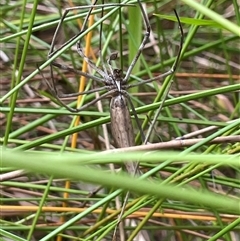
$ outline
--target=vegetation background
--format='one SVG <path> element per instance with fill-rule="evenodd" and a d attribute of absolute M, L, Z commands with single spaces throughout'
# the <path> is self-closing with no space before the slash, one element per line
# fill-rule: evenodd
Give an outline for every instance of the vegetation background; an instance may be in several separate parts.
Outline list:
<path fill-rule="evenodd" d="M 176 241 L 223 240 L 230 241 L 239 240 L 240 220 L 239 183 L 240 171 L 239 151 L 240 147 L 239 122 L 239 50 L 240 24 L 239 1 L 222 0 L 218 1 L 208 0 L 199 1 L 185 0 L 142 1 L 149 17 L 152 33 L 140 59 L 131 75 L 131 83 L 157 76 L 171 68 L 179 49 L 180 31 L 173 12 L 174 7 L 179 14 L 184 32 L 184 43 L 179 66 L 175 75 L 134 88 L 130 92 L 145 135 L 156 111 L 164 103 L 149 142 L 158 144 L 156 151 L 150 151 L 151 146 L 141 146 L 134 152 L 100 152 L 114 147 L 109 124 L 109 98 L 78 113 L 71 113 L 57 103 L 46 82 L 52 83 L 49 68 L 51 61 L 47 57 L 55 30 L 65 8 L 79 5 L 79 1 L 1 1 L 1 47 L 0 58 L 1 78 L 0 93 L 1 111 L 0 115 L 1 133 L 1 240 L 25 241 L 30 240 L 111 240 L 121 205 L 128 189 L 131 193 L 124 215 L 127 219 L 125 226 L 126 235 L 119 233 L 120 240 L 167 240 Z M 93 22 L 81 36 L 81 45 L 89 54 L 92 61 L 101 65 L 99 57 L 100 35 L 102 39 L 101 49 L 105 60 L 113 51 L 118 51 L 119 57 L 114 64 L 126 71 L 144 35 L 145 27 L 136 0 L 122 2 L 137 6 L 105 7 L 103 17 L 99 8 L 93 11 Z M 53 73 L 56 86 L 60 93 L 75 93 L 79 90 L 96 88 L 98 84 L 90 80 L 81 80 L 73 72 L 56 68 Z M 56 49 L 77 34 L 89 8 L 69 12 L 57 37 Z M 76 51 L 76 44 L 70 41 L 51 58 L 75 69 L 82 69 L 83 61 Z M 133 178 L 119 169 L 122 163 L 128 160 L 140 161 L 141 178 Z M 74 107 L 77 102 L 85 104 L 97 97 L 93 93 L 78 99 L 70 97 L 63 102 Z M 139 131 L 133 117 L 134 133 L 137 145 L 141 144 Z M 91 5 L 90 1 L 85 0 L 80 5 Z M 92 29 L 92 37 L 84 38 Z M 165 101 L 166 93 L 171 86 L 170 91 Z M 113 167 L 114 162 L 116 171 L 110 171 Z M 101 30 L 100 24 L 106 18 Z M 185 135 L 184 139 L 174 139 Z"/>

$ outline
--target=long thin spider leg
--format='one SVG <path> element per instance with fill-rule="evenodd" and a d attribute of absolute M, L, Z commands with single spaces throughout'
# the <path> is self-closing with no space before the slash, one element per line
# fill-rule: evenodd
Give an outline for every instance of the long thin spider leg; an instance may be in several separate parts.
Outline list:
<path fill-rule="evenodd" d="M 103 80 L 105 83 L 108 78 L 107 70 L 106 72 L 104 68 L 104 71 L 103 71 L 96 66 L 87 56 L 83 53 L 81 45 L 81 41 L 79 40 L 77 43 L 77 51 L 79 55 L 83 58 L 84 58 L 84 59 L 92 69 L 94 69 L 97 73 L 103 77 Z M 101 49 L 100 51 L 99 50 L 101 56 Z M 102 56 L 99 57 L 102 58 Z"/>
<path fill-rule="evenodd" d="M 84 62 L 85 60 L 91 68 L 95 70 L 98 74 L 102 76 L 104 80 L 105 80 L 105 79 L 107 76 L 105 72 L 100 69 L 85 55 L 82 50 L 81 44 L 81 40 L 80 39 L 77 43 L 77 51 L 79 55 L 83 58 L 84 58 Z"/>
<path fill-rule="evenodd" d="M 165 92 L 163 97 L 162 100 L 162 101 L 156 113 L 155 114 L 153 121 L 152 121 L 147 133 L 145 139 L 144 144 L 148 144 L 147 143 L 151 134 L 154 129 L 154 126 L 157 120 L 157 119 L 159 116 L 165 101 L 167 97 L 173 83 L 173 79 Z"/>
<path fill-rule="evenodd" d="M 106 89 L 106 86 L 101 87 L 96 89 L 82 92 L 70 94 L 59 95 L 57 90 L 56 88 L 55 79 L 53 75 L 53 68 L 50 68 L 50 72 L 52 83 L 53 81 L 53 86 L 50 85 L 46 79 L 46 83 L 47 82 L 49 87 L 53 89 L 54 91 L 51 90 L 52 95 L 57 99 L 58 99 L 61 104 L 62 105 L 63 105 L 63 101 L 60 100 L 60 98 L 73 97 L 77 97 L 77 96 L 91 93 L 102 90 Z M 76 70 L 68 66 L 53 62 L 53 65 L 64 70 L 67 70 L 73 72 L 78 75 L 81 76 L 81 75 L 84 76 L 89 79 L 92 79 L 102 84 L 102 79 L 84 72 L 80 71 L 81 70 Z M 70 110 L 71 112 L 71 109 L 67 109 Z M 64 106 L 66 106 L 65 104 Z"/>
<path fill-rule="evenodd" d="M 55 44 L 56 38 L 58 34 L 64 20 L 66 16 L 70 10 L 66 9 L 63 14 L 60 20 L 54 33 L 50 48 L 48 55 L 48 58 L 52 57 L 51 56 L 54 51 Z"/>
<path fill-rule="evenodd" d="M 70 39 L 61 46 L 60 49 L 56 50 L 58 51 L 65 46 L 70 42 L 72 41 L 80 35 L 85 28 L 89 17 L 93 9 L 93 7 L 96 4 L 97 0 L 95 0 L 94 4 L 93 5 L 92 7 L 88 6 L 83 6 L 79 7 L 75 8 L 77 7 L 66 8 L 58 24 L 54 34 L 53 37 L 49 52 L 48 57 L 49 58 L 57 51 L 54 51 L 55 44 L 57 35 L 58 35 L 60 29 L 64 20 L 69 12 L 70 11 L 74 9 L 78 9 L 82 8 L 82 9 L 86 7 L 90 9 L 84 21 L 80 32 L 72 38 Z"/>
<path fill-rule="evenodd" d="M 84 105 L 79 108 L 72 108 L 67 105 L 57 96 L 55 96 L 55 98 L 59 103 L 60 104 L 64 107 L 71 112 L 76 113 L 85 109 L 93 105 L 100 100 L 105 98 L 115 92 L 115 90 L 113 90 L 108 92 L 107 92 L 102 95 L 99 97 L 91 101 Z"/>
<path fill-rule="evenodd" d="M 99 50 L 103 49 L 102 48 L 102 36 L 103 26 L 103 22 L 101 22 L 100 27 L 100 31 L 99 29 L 100 34 L 99 43 Z M 101 19 L 104 15 L 104 7 L 102 7 L 101 10 Z M 102 0 L 102 4 L 105 4 L 104 1 L 105 0 Z"/>
<path fill-rule="evenodd" d="M 180 43 L 177 56 L 175 61 L 172 67 L 172 73 L 174 73 L 177 67 L 181 57 L 181 53 L 183 45 L 184 37 L 183 29 L 177 12 L 174 8 L 174 12 L 176 16 L 178 23 L 180 31 L 181 38 L 180 39 Z"/>
<path fill-rule="evenodd" d="M 85 55 L 82 50 L 81 45 L 80 47 L 80 42 L 78 42 L 77 45 L 77 51 L 82 58 L 84 58 L 84 59 L 92 69 L 94 69 L 97 73 L 103 77 L 103 81 L 106 82 L 108 79 L 108 74 L 107 76 L 105 72 L 100 69 L 86 56 Z"/>
<path fill-rule="evenodd" d="M 103 58 L 102 51 L 102 33 L 103 25 L 101 22 L 100 28 L 100 32 L 99 47 L 99 54 L 100 60 L 102 64 L 103 69 L 106 75 L 108 75 L 108 73 L 105 62 Z M 101 16 L 103 17 L 103 10 L 102 8 Z M 110 71 L 113 77 L 113 70 L 112 72 L 110 68 Z M 108 64 L 108 59 L 107 62 Z"/>
<path fill-rule="evenodd" d="M 54 65 L 54 66 L 59 68 L 65 70 L 72 72 L 80 76 L 82 75 L 83 76 L 89 79 L 92 79 L 100 83 L 103 83 L 102 78 L 100 78 L 96 76 L 94 76 L 90 74 L 83 72 L 79 70 L 76 70 L 68 66 L 60 64 L 61 63 L 53 62 L 52 65 Z"/>
<path fill-rule="evenodd" d="M 55 31 L 50 48 L 50 50 L 48 54 L 48 59 L 63 48 L 68 44 L 73 41 L 77 38 L 85 31 L 87 22 L 90 15 L 91 14 L 93 9 L 97 7 L 105 7 L 124 6 L 135 6 L 132 4 L 122 4 L 116 3 L 95 5 L 95 3 L 98 1 L 96 0 L 93 5 L 80 6 L 68 8 L 64 11 L 63 15 L 60 20 Z M 69 11 L 76 9 L 84 9 L 86 8 L 90 8 L 83 24 L 80 32 L 71 38 L 67 41 L 55 51 L 54 52 L 54 48 L 57 36 L 64 20 L 66 17 Z"/>
<path fill-rule="evenodd" d="M 47 79 L 45 77 L 41 71 L 40 69 L 39 72 L 42 76 L 42 77 L 46 83 L 48 87 L 50 92 L 52 95 L 57 101 L 59 105 L 63 106 L 68 110 L 72 112 L 75 112 L 76 109 L 74 109 L 65 104 L 60 98 L 62 98 L 58 96 L 57 90 L 54 84 L 52 87 L 51 85 Z"/>
<path fill-rule="evenodd" d="M 85 109 L 85 108 L 89 107 L 93 105 L 102 99 L 103 99 L 109 96 L 115 92 L 115 90 L 112 90 L 103 94 L 99 97 L 91 101 L 84 105 L 79 108 L 75 109 L 75 112 L 78 112 Z"/>
<path fill-rule="evenodd" d="M 114 92 L 115 92 L 115 90 L 111 90 L 98 98 L 81 107 L 77 109 L 72 108 L 66 105 L 61 99 L 61 98 L 76 97 L 80 95 L 83 95 L 93 93 L 99 91 L 106 90 L 104 89 L 109 89 L 109 86 L 105 86 L 86 91 L 75 93 L 70 94 L 66 94 L 58 95 L 58 93 L 55 87 L 51 86 L 49 82 L 42 73 L 40 69 L 39 72 L 42 76 L 46 83 L 49 88 L 49 90 L 52 95 L 58 102 L 60 104 L 70 111 L 73 112 L 77 112 L 86 108 L 91 105 L 96 103 L 98 101 Z"/>
<path fill-rule="evenodd" d="M 93 2 L 93 5 L 90 9 L 85 19 L 81 28 L 81 31 L 79 32 L 85 31 L 86 26 L 89 18 L 94 7 L 96 7 L 95 4 L 96 4 L 98 0 L 95 0 L 94 4 Z"/>
<path fill-rule="evenodd" d="M 180 31 L 180 35 L 181 35 L 179 47 L 178 51 L 177 56 L 171 68 L 171 69 L 164 73 L 160 75 L 153 78 L 151 78 L 135 84 L 131 84 L 127 87 L 128 89 L 133 87 L 141 85 L 152 82 L 153 81 L 157 81 L 162 79 L 174 73 L 175 72 L 178 65 L 181 57 L 181 53 L 183 45 L 184 37 L 183 29 L 178 15 L 175 9 L 174 8 L 174 12 L 176 16 L 178 23 Z"/>
<path fill-rule="evenodd" d="M 37 68 L 43 79 L 46 83 L 48 87 L 50 92 L 52 95 L 52 96 L 56 96 L 57 95 L 57 91 L 54 78 L 53 77 L 53 70 L 54 69 L 50 68 L 50 74 L 52 81 L 52 86 L 47 79 L 46 79 L 41 70 L 40 70 L 38 65 L 37 64 Z"/>
<path fill-rule="evenodd" d="M 68 106 L 63 102 L 61 100 L 58 96 L 57 90 L 54 84 L 52 87 L 49 82 L 45 77 L 41 71 L 40 69 L 39 72 L 42 76 L 42 77 L 46 83 L 49 88 L 49 90 L 53 97 L 57 100 L 58 104 L 60 104 L 60 105 L 65 107 L 67 110 L 71 111 L 72 109 L 72 108 Z M 54 81 L 54 78 L 51 79 Z M 52 68 L 51 69 L 52 71 Z M 51 73 L 52 75 L 52 72 Z"/>
<path fill-rule="evenodd" d="M 54 86 L 51 86 L 50 82 L 46 79 L 40 69 L 39 72 L 41 74 L 43 79 L 47 85 L 51 94 L 53 97 L 57 96 L 57 90 L 54 84 Z"/>
<path fill-rule="evenodd" d="M 171 69 L 164 73 L 160 75 L 153 78 L 148 79 L 135 84 L 129 84 L 127 87 L 127 89 L 137 86 L 153 82 L 154 81 L 162 80 L 163 79 L 173 73 L 175 72 L 172 71 L 172 67 Z"/>
<path fill-rule="evenodd" d="M 180 44 L 177 56 L 170 70 L 163 74 L 156 77 L 142 82 L 138 84 L 137 85 L 142 84 L 148 83 L 153 81 L 161 79 L 174 73 L 175 72 L 177 67 L 180 60 L 182 47 L 183 45 L 183 32 L 179 17 L 175 9 L 174 8 L 174 12 L 177 18 L 181 34 L 181 37 Z M 145 138 L 144 144 L 146 144 L 154 128 L 154 124 L 155 124 L 158 117 L 159 116 L 163 106 L 164 102 L 165 101 L 167 97 L 173 81 L 171 81 L 171 84 L 170 84 L 165 92 L 160 106 L 155 114 L 154 118 L 148 131 L 146 135 L 146 140 Z M 137 86 L 135 85 L 133 85 L 130 88 L 134 86 Z"/>
<path fill-rule="evenodd" d="M 59 49 L 54 52 L 54 50 L 56 38 L 60 29 L 65 18 L 68 13 L 72 8 L 69 8 L 65 10 L 63 15 L 58 24 L 52 40 L 50 48 L 48 55 L 48 59 L 56 52 L 58 51 L 69 43 L 69 42 L 73 40 L 71 39 L 61 46 L 60 49 Z M 53 69 L 52 64 L 50 64 L 50 74 L 52 82 L 52 86 L 56 96 L 58 95 L 54 78 Z M 93 6 L 88 12 L 87 17 L 86 17 L 82 27 L 84 30 L 87 23 L 89 17 L 93 9 Z M 77 37 L 81 34 L 82 30 L 81 30 L 79 34 L 73 38 Z M 97 1 L 98 0 L 96 0 L 94 3 L 94 6 Z M 81 75 L 84 75 L 84 73 L 81 73 Z M 57 65 L 56 63 L 55 66 Z"/>
<path fill-rule="evenodd" d="M 122 4 L 116 3 L 104 4 L 96 5 L 96 4 L 98 0 L 94 0 L 96 1 L 91 5 L 82 6 L 78 6 L 74 7 L 66 8 L 58 24 L 55 32 L 53 37 L 49 52 L 48 57 L 49 58 L 58 51 L 64 47 L 70 42 L 71 42 L 77 38 L 78 38 L 80 34 L 85 31 L 88 19 L 91 14 L 93 9 L 97 7 L 104 7 L 123 6 L 134 6 L 131 4 Z M 84 21 L 82 27 L 80 31 L 77 35 L 74 36 L 62 45 L 58 50 L 54 51 L 55 41 L 56 43 L 56 38 L 64 20 L 66 17 L 69 11 L 79 9 L 84 9 L 86 8 L 90 8 Z"/>
<path fill-rule="evenodd" d="M 146 30 L 144 37 L 140 46 L 137 52 L 128 69 L 124 78 L 123 83 L 126 83 L 128 80 L 133 69 L 141 54 L 149 38 L 151 30 L 151 28 L 148 17 L 146 13 L 140 0 L 138 0 L 139 5 L 141 10 L 144 21 L 145 22 Z"/>
<path fill-rule="evenodd" d="M 67 94 L 58 95 L 59 98 L 64 98 L 73 97 L 77 97 L 81 95 L 89 94 L 97 92 L 104 90 L 108 89 L 107 88 L 107 86 L 103 86 L 103 87 L 96 88 L 91 90 L 80 92 L 75 93 Z"/>
<path fill-rule="evenodd" d="M 102 36 L 103 26 L 103 22 L 101 22 L 100 29 L 99 47 L 99 57 L 102 64 L 102 67 L 105 74 L 103 77 L 105 80 L 106 85 L 107 83 L 111 83 L 111 78 L 110 80 L 109 76 L 106 66 L 103 56 L 102 51 Z M 101 15 L 102 18 L 104 13 L 104 8 L 102 8 Z M 113 71 L 111 71 L 111 75 L 113 76 Z M 102 0 L 103 5 L 104 4 L 104 0 Z M 79 41 L 79 45 L 80 47 L 80 43 Z"/>

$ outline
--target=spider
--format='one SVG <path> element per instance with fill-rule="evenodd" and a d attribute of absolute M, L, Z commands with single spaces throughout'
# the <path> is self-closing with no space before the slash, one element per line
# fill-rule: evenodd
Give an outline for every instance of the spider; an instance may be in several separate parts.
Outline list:
<path fill-rule="evenodd" d="M 128 91 L 130 88 L 152 82 L 158 80 L 160 80 L 174 73 L 178 65 L 180 59 L 183 42 L 183 30 L 177 12 L 174 10 L 180 28 L 181 36 L 180 45 L 176 59 L 172 67 L 166 72 L 156 77 L 141 81 L 140 83 L 134 84 L 129 84 L 128 82 L 133 69 L 141 54 L 149 38 L 151 30 L 149 19 L 140 0 L 137 0 L 146 28 L 144 36 L 134 58 L 128 68 L 124 76 L 121 69 L 112 67 L 111 62 L 117 59 L 117 53 L 112 53 L 105 63 L 100 49 L 99 54 L 102 64 L 102 69 L 96 66 L 83 52 L 80 39 L 77 42 L 77 52 L 98 75 L 94 75 L 77 70 L 65 65 L 60 64 L 55 61 L 50 65 L 51 77 L 53 86 L 48 86 L 53 89 L 53 94 L 58 102 L 67 109 L 72 112 L 78 112 L 94 104 L 100 100 L 107 97 L 111 96 L 110 111 L 112 135 L 116 145 L 119 148 L 133 146 L 134 142 L 133 127 L 132 128 L 131 117 L 127 103 L 129 103 L 135 117 L 141 136 L 143 142 L 146 141 L 140 124 Z M 59 96 L 54 83 L 53 72 L 52 65 L 61 69 L 70 71 L 76 74 L 98 82 L 105 85 L 103 86 L 92 90 Z M 99 97 L 78 108 L 72 108 L 64 103 L 60 98 L 77 96 L 91 93 L 102 90 L 106 90 L 108 91 Z M 75 9 L 77 8 L 70 8 L 65 11 L 54 34 L 54 35 L 49 53 L 48 58 L 52 57 L 58 50 L 54 51 L 56 37 L 63 21 L 69 10 Z M 124 163 L 128 173 L 134 176 L 136 174 L 138 167 L 138 163 L 132 161 L 128 161 Z M 97 1 L 93 5 L 90 9 L 84 22 L 81 30 L 78 35 L 75 36 L 62 46 L 61 48 L 65 46 L 70 42 L 78 38 L 85 30 L 86 23 Z M 122 211 L 119 216 L 117 225 L 116 225 L 113 237 L 116 237 L 116 233 L 117 227 L 121 220 L 121 218 L 127 202 L 129 194 L 129 191 L 125 199 L 122 207 Z M 119 8 L 122 5 L 118 4 Z"/>
<path fill-rule="evenodd" d="M 174 73 L 178 65 L 180 59 L 183 42 L 183 31 L 179 17 L 175 9 L 174 12 L 179 26 L 181 37 L 178 52 L 175 61 L 170 69 L 166 72 L 153 78 L 147 79 L 135 84 L 128 84 L 132 71 L 142 52 L 149 38 L 151 30 L 149 19 L 140 0 L 136 0 L 139 5 L 146 29 L 144 36 L 135 56 L 132 61 L 127 70 L 125 76 L 123 76 L 123 71 L 120 69 L 112 67 L 111 62 L 117 58 L 117 54 L 115 53 L 111 54 L 105 65 L 101 50 L 99 50 L 99 54 L 103 69 L 101 69 L 94 64 L 83 52 L 80 39 L 77 42 L 77 51 L 78 53 L 98 75 L 98 76 L 83 72 L 79 70 L 76 70 L 71 67 L 52 61 L 50 69 L 53 86 L 51 87 L 53 95 L 59 103 L 71 112 L 78 112 L 94 104 L 100 100 L 107 97 L 111 97 L 110 111 L 111 119 L 112 133 L 117 147 L 126 147 L 134 145 L 134 140 L 133 135 L 128 134 L 133 132 L 129 110 L 126 103 L 129 102 L 137 123 L 143 141 L 144 143 L 144 135 L 140 125 L 139 121 L 129 94 L 127 90 L 133 87 L 160 80 Z M 95 89 L 72 94 L 58 95 L 54 82 L 53 73 L 53 66 L 57 67 L 61 69 L 70 71 L 76 74 L 98 82 L 105 85 Z M 102 90 L 106 90 L 108 91 L 99 97 L 78 108 L 72 108 L 64 103 L 60 98 L 74 97 L 91 93 Z M 83 8 L 83 6 L 66 9 L 55 31 L 49 53 L 48 58 L 52 57 L 58 50 L 54 51 L 54 48 L 58 32 L 67 14 L 70 10 Z M 96 5 L 97 1 L 96 0 L 90 8 L 81 30 L 78 35 L 75 36 L 65 43 L 61 48 L 62 48 L 75 39 L 82 33 L 85 31 L 87 21 L 94 7 L 112 6 L 115 4 Z M 126 6 L 126 4 L 116 4 L 117 7 Z M 116 127 L 117 124 L 120 127 Z"/>

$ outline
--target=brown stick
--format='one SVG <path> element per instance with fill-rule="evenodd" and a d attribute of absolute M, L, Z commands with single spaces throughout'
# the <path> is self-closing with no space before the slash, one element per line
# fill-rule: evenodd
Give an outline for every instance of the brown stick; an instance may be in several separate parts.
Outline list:
<path fill-rule="evenodd" d="M 165 149 L 179 148 L 184 147 L 191 146 L 205 139 L 203 138 L 194 139 L 190 139 L 188 140 L 180 139 L 176 139 L 171 141 L 160 143 L 151 144 L 140 146 L 127 147 L 123 148 L 116 149 L 104 151 L 102 153 L 106 154 L 107 153 L 118 153 L 123 152 L 142 151 L 152 151 L 156 150 Z M 230 136 L 218 137 L 207 143 L 211 144 L 232 143 L 240 142 L 240 135 L 236 135 L 238 136 Z"/>

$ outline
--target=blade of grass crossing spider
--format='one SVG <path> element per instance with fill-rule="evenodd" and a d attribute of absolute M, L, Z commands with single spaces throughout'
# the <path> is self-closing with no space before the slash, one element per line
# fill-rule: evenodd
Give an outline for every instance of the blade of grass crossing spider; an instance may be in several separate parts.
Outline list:
<path fill-rule="evenodd" d="M 17 67 L 19 60 L 19 52 L 22 47 L 21 46 L 21 37 L 17 38 L 17 39 L 14 62 L 14 68 L 12 72 L 12 76 L 11 89 L 12 89 L 17 85 L 19 84 L 21 80 L 27 54 L 28 48 L 29 43 L 32 31 L 32 29 L 36 12 L 37 6 L 37 1 L 35 1 L 32 9 L 31 14 L 29 21 L 28 29 L 26 37 L 24 43 L 24 47 L 21 55 L 21 59 L 20 64 L 18 69 L 17 71 Z M 3 145 L 6 146 L 8 142 L 8 138 L 11 128 L 13 115 L 14 113 L 14 109 L 16 105 L 16 102 L 18 94 L 18 90 L 14 92 L 14 93 L 11 97 L 10 103 L 11 109 L 7 117 L 7 121 L 4 138 Z M 24 21 L 25 11 L 25 7 L 23 7 L 22 10 L 19 27 L 19 32 L 21 32 Z M 23 6 L 27 5 L 27 1 L 26 0 L 23 2 Z"/>

